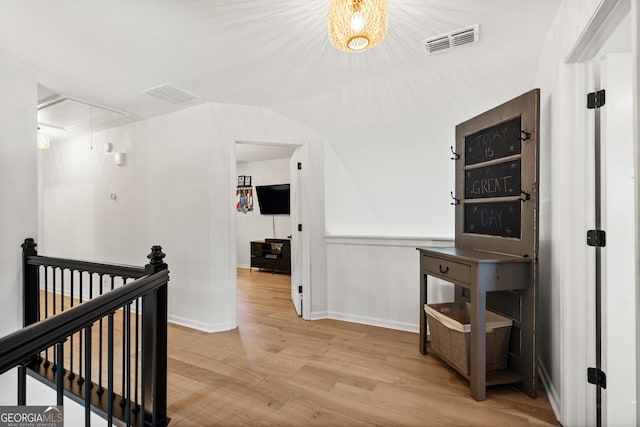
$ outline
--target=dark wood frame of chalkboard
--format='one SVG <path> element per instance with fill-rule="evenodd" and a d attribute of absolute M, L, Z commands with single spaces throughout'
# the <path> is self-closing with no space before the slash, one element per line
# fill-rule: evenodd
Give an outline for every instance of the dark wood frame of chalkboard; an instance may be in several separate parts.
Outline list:
<path fill-rule="evenodd" d="M 536 258 L 538 246 L 538 187 L 539 165 L 539 88 L 522 95 L 456 126 L 456 150 L 461 156 L 456 162 L 456 187 L 455 196 L 460 202 L 455 208 L 455 246 L 464 248 L 477 249 Z M 464 215 L 466 203 L 489 203 L 515 201 L 529 198 L 521 202 L 521 238 L 514 238 L 465 232 Z M 528 134 L 522 134 L 521 153 L 513 156 L 506 156 L 493 160 L 465 165 L 465 138 L 478 132 L 509 121 L 517 117 L 521 117 L 521 129 Z M 516 160 L 521 158 L 521 189 L 525 194 L 511 196 L 465 199 L 465 171 Z"/>
<path fill-rule="evenodd" d="M 540 90 L 535 89 L 467 121 L 456 126 L 456 152 L 461 154 L 461 158 L 456 161 L 456 197 L 461 201 L 456 207 L 456 223 L 455 246 L 484 253 L 491 252 L 531 259 L 527 283 L 522 286 L 520 291 L 492 292 L 486 295 L 486 307 L 513 319 L 513 325 L 510 340 L 508 367 L 522 376 L 521 388 L 533 397 L 536 393 L 537 381 L 537 324 L 536 313 L 538 281 L 538 269 L 539 155 L 539 120 Z M 509 120 L 520 116 L 522 133 L 521 154 L 512 157 L 506 156 L 494 161 L 481 162 L 465 166 L 464 148 L 465 137 Z M 465 170 L 517 159 L 521 159 L 521 187 L 527 196 L 507 196 L 491 198 L 465 199 Z M 470 203 L 488 203 L 514 201 L 521 203 L 521 238 L 512 238 L 470 233 L 464 232 L 464 206 Z M 474 296 L 470 289 L 455 286 L 455 300 L 473 301 Z"/>
<path fill-rule="evenodd" d="M 434 276 L 455 283 L 455 301 L 469 301 L 471 310 L 470 365 L 469 378 L 472 397 L 479 401 L 486 398 L 486 386 L 492 384 L 518 383 L 524 392 L 535 398 L 537 387 L 537 340 L 538 238 L 539 118 L 540 90 L 535 89 L 456 126 L 456 148 L 454 157 L 456 170 L 455 211 L 455 248 L 418 248 L 421 253 L 420 321 L 420 352 L 426 354 L 427 321 L 423 306 L 427 303 L 427 276 Z M 489 377 L 486 370 L 485 308 L 508 317 L 513 321 L 508 352 L 507 369 Z M 464 190 L 468 171 L 471 180 L 498 180 L 492 183 L 481 182 L 481 192 Z M 514 174 L 520 171 L 521 194 L 514 194 L 509 184 L 515 184 L 509 169 L 513 163 Z M 465 209 L 468 205 L 469 222 L 478 226 L 465 228 Z M 498 217 L 486 217 L 490 206 Z M 465 149 L 472 148 L 481 152 L 471 152 L 467 160 Z M 500 216 L 509 210 L 510 218 Z M 512 238 L 506 227 L 513 228 Z M 465 138 L 469 138 L 469 146 L 465 145 Z M 478 211 L 472 212 L 473 207 L 480 207 Z M 519 220 L 519 226 L 512 225 Z"/>

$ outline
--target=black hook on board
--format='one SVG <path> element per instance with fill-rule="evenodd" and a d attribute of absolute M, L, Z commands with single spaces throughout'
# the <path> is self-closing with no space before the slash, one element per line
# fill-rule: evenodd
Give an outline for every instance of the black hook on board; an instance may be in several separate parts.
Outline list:
<path fill-rule="evenodd" d="M 531 134 L 530 133 L 523 130 L 521 130 L 521 134 L 524 136 L 519 138 L 523 142 L 530 139 L 531 138 Z"/>
<path fill-rule="evenodd" d="M 457 199 L 454 195 L 452 190 L 451 193 L 451 197 L 453 200 L 454 201 L 450 204 L 455 206 L 460 204 L 460 199 Z"/>
<path fill-rule="evenodd" d="M 525 196 L 518 199 L 522 202 L 525 202 L 531 199 L 531 198 L 530 194 L 525 192 L 521 190 L 521 196 Z"/>
<path fill-rule="evenodd" d="M 454 157 L 451 158 L 451 160 L 459 160 L 461 156 L 460 155 L 454 151 L 453 146 L 451 146 L 451 151 Z"/>

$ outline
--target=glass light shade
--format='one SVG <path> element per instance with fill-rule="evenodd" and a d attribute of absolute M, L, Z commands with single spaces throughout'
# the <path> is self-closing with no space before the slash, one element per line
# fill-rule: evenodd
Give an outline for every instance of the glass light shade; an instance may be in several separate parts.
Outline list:
<path fill-rule="evenodd" d="M 386 0 L 332 0 L 329 8 L 328 21 L 329 38 L 332 44 L 336 49 L 347 52 L 357 52 L 372 48 L 381 42 L 387 33 L 388 27 Z"/>
<path fill-rule="evenodd" d="M 37 148 L 40 150 L 48 149 L 50 146 L 50 142 L 49 137 L 41 133 L 40 129 L 38 129 L 37 134 Z"/>

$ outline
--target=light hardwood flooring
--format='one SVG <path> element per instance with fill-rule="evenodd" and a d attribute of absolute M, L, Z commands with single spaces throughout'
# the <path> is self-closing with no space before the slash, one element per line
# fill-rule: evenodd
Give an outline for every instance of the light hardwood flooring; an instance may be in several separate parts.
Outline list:
<path fill-rule="evenodd" d="M 129 358 L 133 375 L 135 363 L 138 362 L 138 373 L 141 369 L 140 362 L 136 352 L 135 333 L 136 316 L 133 312 L 130 317 L 132 327 L 130 347 L 130 352 L 128 357 L 123 350 L 123 344 L 124 340 L 122 331 L 123 315 L 122 310 L 117 310 L 114 314 L 114 391 L 122 396 L 125 383 L 122 374 L 123 359 Z M 106 318 L 101 322 L 96 322 L 92 327 L 92 363 L 91 378 L 93 382 L 106 388 L 108 375 L 107 352 L 108 322 Z M 85 376 L 84 354 L 86 343 L 84 332 L 75 334 L 64 342 L 64 367 L 68 372 L 72 372 L 76 375 L 73 381 L 77 381 L 80 376 Z M 55 294 L 48 292 L 45 298 L 45 292 L 40 290 L 40 318 L 54 317 L 54 305 L 58 315 L 62 312 L 71 308 L 71 297 L 64 296 L 59 293 Z M 53 363 L 57 362 L 55 347 L 51 347 L 39 355 Z M 134 387 L 137 382 L 132 378 L 131 383 L 131 395 L 139 396 L 141 392 L 141 386 L 139 383 L 137 395 Z M 76 296 L 74 300 L 74 306 L 82 304 Z M 71 381 L 66 375 L 66 381 Z M 141 325 L 141 318 L 137 320 Z M 141 348 L 139 343 L 139 353 Z"/>
<path fill-rule="evenodd" d="M 559 425 L 542 388 L 537 399 L 532 399 L 514 387 L 502 386 L 488 388 L 487 401 L 477 402 L 470 397 L 468 382 L 434 355 L 420 355 L 417 334 L 332 320 L 305 321 L 297 316 L 290 301 L 290 276 L 238 269 L 238 328 L 233 331 L 209 334 L 174 325 L 169 328 L 168 383 L 168 410 L 172 427 L 203 426 L 433 426 L 454 425 L 483 426 L 528 426 Z"/>

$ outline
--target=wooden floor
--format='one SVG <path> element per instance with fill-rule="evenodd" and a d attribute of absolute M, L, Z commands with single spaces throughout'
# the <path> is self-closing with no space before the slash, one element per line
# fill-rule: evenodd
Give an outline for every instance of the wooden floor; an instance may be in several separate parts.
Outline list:
<path fill-rule="evenodd" d="M 418 335 L 404 332 L 332 320 L 305 321 L 296 316 L 290 299 L 289 276 L 239 269 L 238 274 L 238 328 L 234 331 L 209 334 L 174 325 L 170 326 L 169 339 L 168 409 L 172 427 L 197 426 L 397 426 L 410 425 L 537 426 L 558 424 L 543 390 L 536 400 L 514 388 L 503 386 L 489 388 L 487 401 L 477 402 L 470 397 L 467 381 L 433 355 L 422 356 L 418 350 Z"/>

